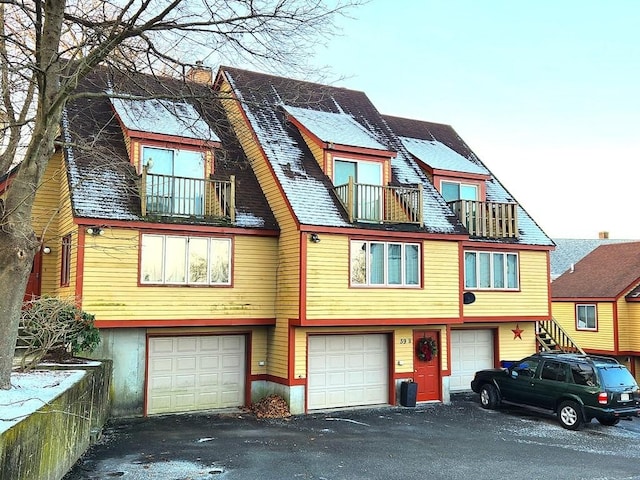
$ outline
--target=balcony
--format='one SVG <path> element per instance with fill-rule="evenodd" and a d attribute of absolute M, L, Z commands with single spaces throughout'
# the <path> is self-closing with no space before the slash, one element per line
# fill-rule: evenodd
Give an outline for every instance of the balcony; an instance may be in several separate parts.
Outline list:
<path fill-rule="evenodd" d="M 142 216 L 186 217 L 184 218 L 217 219 L 225 218 L 235 222 L 235 177 L 231 176 L 229 181 L 225 181 L 180 177 L 149 173 L 145 167 L 140 178 L 141 186 Z"/>
<path fill-rule="evenodd" d="M 350 176 L 349 183 L 334 187 L 334 191 L 347 212 L 351 223 L 355 221 L 377 223 L 408 223 L 423 226 L 422 184 L 416 187 L 400 186 L 385 186 L 355 183 Z"/>
<path fill-rule="evenodd" d="M 510 203 L 487 202 L 464 200 L 457 200 L 448 203 L 459 219 L 466 227 L 470 236 L 489 238 L 517 238 L 518 234 L 517 209 L 517 204 Z"/>

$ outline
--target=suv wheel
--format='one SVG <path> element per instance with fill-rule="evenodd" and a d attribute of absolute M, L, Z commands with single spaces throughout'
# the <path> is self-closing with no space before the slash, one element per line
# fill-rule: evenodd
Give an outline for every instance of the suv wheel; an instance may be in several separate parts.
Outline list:
<path fill-rule="evenodd" d="M 611 419 L 598 419 L 598 420 L 601 425 L 608 426 L 614 426 L 618 424 L 620 420 L 619 418 L 613 418 Z"/>
<path fill-rule="evenodd" d="M 570 401 L 566 401 L 561 403 L 558 409 L 558 418 L 560 423 L 564 428 L 572 430 L 578 430 L 581 426 L 583 421 L 580 407 L 576 402 Z"/>
<path fill-rule="evenodd" d="M 480 398 L 481 406 L 486 409 L 495 409 L 500 403 L 497 390 L 495 386 L 491 384 L 486 384 L 481 387 L 480 394 Z"/>

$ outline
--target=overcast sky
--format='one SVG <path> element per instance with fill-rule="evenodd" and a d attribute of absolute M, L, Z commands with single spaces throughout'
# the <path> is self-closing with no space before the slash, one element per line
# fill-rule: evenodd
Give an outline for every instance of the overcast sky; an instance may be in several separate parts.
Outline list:
<path fill-rule="evenodd" d="M 551 238 L 597 238 L 598 231 L 609 231 L 611 238 L 640 238 L 640 221 L 635 209 L 640 203 L 640 0 L 522 0 L 376 0 L 353 11 L 353 19 L 341 19 L 342 36 L 332 39 L 326 47 L 318 47 L 316 64 L 331 66 L 334 77 L 345 77 L 334 85 L 365 91 L 381 113 L 449 124 L 454 128 Z"/>

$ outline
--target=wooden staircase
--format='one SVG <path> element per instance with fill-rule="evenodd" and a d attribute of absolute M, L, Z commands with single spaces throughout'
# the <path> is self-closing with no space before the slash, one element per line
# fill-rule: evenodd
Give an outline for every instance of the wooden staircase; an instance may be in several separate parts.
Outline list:
<path fill-rule="evenodd" d="M 538 349 L 543 352 L 545 351 L 569 353 L 575 353 L 586 354 L 580 347 L 558 323 L 553 318 L 549 320 L 537 321 L 535 325 L 535 333 Z"/>

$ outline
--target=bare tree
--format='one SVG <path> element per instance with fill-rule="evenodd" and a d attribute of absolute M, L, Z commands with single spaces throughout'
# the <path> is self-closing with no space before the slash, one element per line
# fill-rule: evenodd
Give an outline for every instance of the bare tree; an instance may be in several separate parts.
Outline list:
<path fill-rule="evenodd" d="M 34 199 L 49 160 L 59 145 L 59 130 L 65 106 L 75 95 L 75 88 L 97 65 L 106 64 L 120 72 L 145 72 L 182 73 L 187 65 L 199 60 L 227 62 L 239 66 L 262 64 L 304 68 L 304 61 L 314 44 L 334 33 L 335 18 L 362 1 L 357 0 L 123 0 L 2 0 L 0 6 L 0 182 L 11 168 L 10 180 L 0 201 L 0 389 L 8 389 L 23 297 L 34 257 L 40 245 L 31 221 Z"/>

